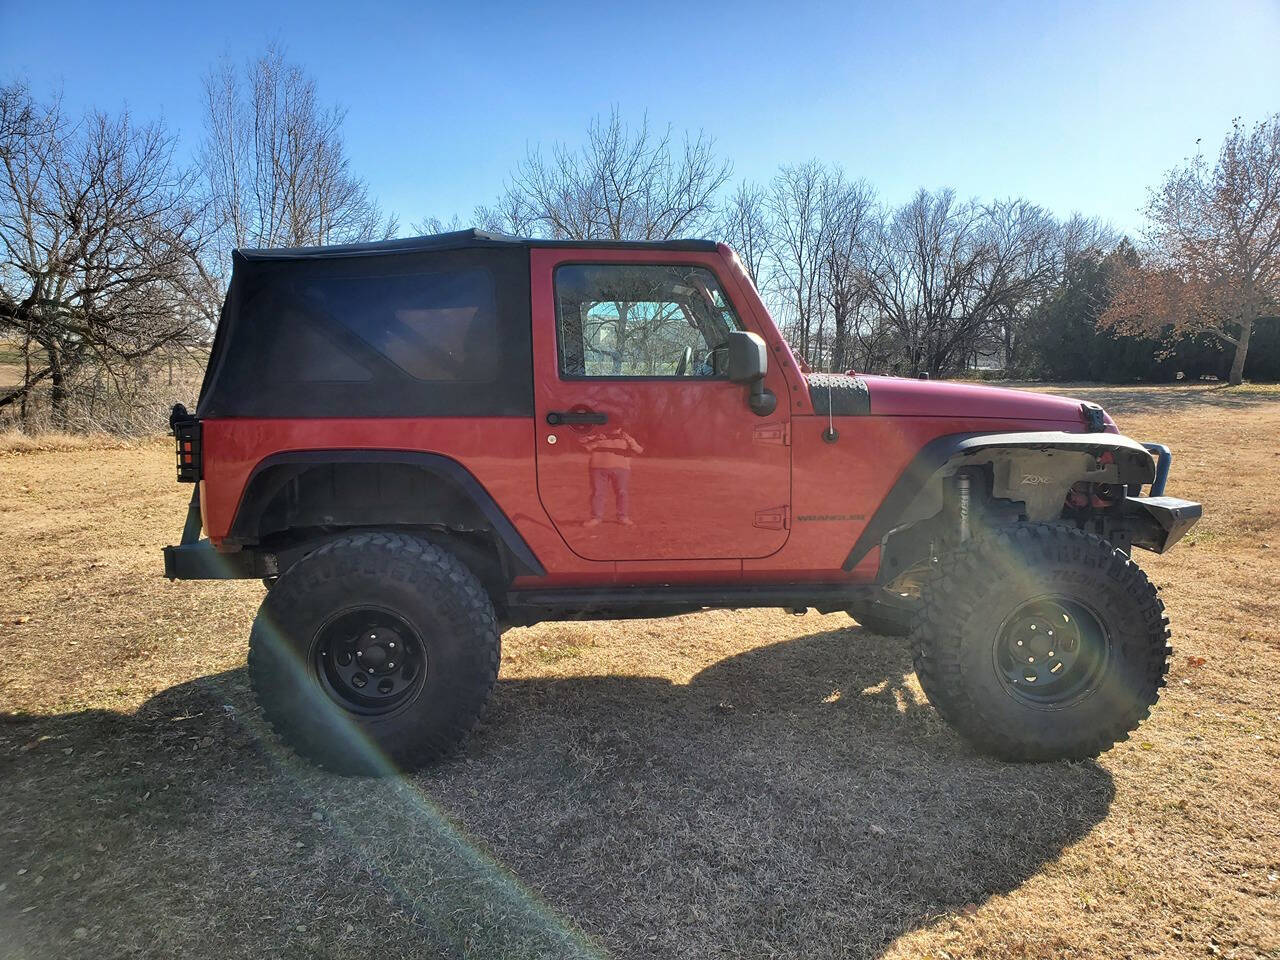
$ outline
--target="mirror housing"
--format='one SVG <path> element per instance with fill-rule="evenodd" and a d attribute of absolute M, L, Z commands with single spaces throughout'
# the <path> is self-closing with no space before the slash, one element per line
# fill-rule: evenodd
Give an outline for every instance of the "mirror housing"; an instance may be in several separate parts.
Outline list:
<path fill-rule="evenodd" d="M 747 331 L 731 331 L 728 336 L 728 377 L 731 382 L 749 385 L 748 406 L 758 416 L 770 416 L 776 408 L 776 396 L 762 385 L 768 366 L 768 355 L 765 342 L 758 334 Z"/>
<path fill-rule="evenodd" d="M 762 338 L 757 334 L 746 331 L 730 331 L 728 335 L 728 379 L 734 383 L 751 384 L 763 379 L 767 370 L 767 348 Z"/>

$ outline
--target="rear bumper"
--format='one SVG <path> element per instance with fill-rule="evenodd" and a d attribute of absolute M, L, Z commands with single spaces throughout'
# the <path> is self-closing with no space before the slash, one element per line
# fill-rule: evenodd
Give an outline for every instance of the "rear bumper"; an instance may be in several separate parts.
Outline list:
<path fill-rule="evenodd" d="M 208 539 L 200 539 L 202 520 L 199 498 L 199 484 L 191 496 L 180 545 L 163 547 L 164 575 L 171 580 L 218 580 L 256 578 L 275 574 L 275 569 L 268 573 L 260 572 L 267 563 L 254 551 L 241 551 L 222 553 L 216 550 Z"/>
<path fill-rule="evenodd" d="M 206 538 L 196 542 L 163 547 L 165 576 L 171 580 L 217 580 L 253 578 L 268 575 L 258 572 L 256 553 L 249 551 L 241 551 L 233 553 L 219 553 Z"/>

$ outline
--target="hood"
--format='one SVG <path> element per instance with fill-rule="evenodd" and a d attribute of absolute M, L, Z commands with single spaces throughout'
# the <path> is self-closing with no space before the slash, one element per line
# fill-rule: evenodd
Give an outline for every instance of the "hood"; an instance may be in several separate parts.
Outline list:
<path fill-rule="evenodd" d="M 871 414 L 879 416 L 931 416 L 1049 421 L 1060 423 L 1084 424 L 1081 400 L 1023 390 L 979 385 L 878 376 L 859 375 L 869 388 Z M 1104 414 L 1106 425 L 1113 426 L 1111 419 Z"/>

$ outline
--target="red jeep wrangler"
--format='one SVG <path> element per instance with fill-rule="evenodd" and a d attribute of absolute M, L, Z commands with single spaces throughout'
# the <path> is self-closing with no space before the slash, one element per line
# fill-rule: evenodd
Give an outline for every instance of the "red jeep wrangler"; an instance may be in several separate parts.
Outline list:
<path fill-rule="evenodd" d="M 1168 667 L 1168 625 L 1156 590 L 1129 556 L 1132 547 L 1164 552 L 1200 517 L 1200 505 L 1163 496 L 1169 451 L 1124 437 L 1099 406 L 1042 394 L 882 377 L 812 373 L 793 355 L 731 249 L 713 242 L 553 242 L 470 232 L 329 248 L 239 251 L 195 416 L 174 408 L 179 480 L 197 483 L 181 545 L 164 550 L 169 578 L 262 578 L 269 588 L 250 635 L 250 678 L 270 724 L 303 755 L 335 769 L 368 772 L 419 764 L 452 749 L 472 727 L 496 680 L 502 629 L 547 620 L 670 616 L 712 607 L 844 610 L 877 632 L 909 635 L 920 684 L 938 711 L 980 750 L 1019 761 L 1089 757 L 1125 737 L 1149 712 Z"/>

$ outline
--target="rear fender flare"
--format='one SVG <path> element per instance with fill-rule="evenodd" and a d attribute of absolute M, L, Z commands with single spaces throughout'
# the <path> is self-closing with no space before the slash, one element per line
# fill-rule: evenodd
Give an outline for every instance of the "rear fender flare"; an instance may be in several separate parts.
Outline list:
<path fill-rule="evenodd" d="M 975 433 L 947 434 L 928 442 L 910 462 L 857 539 L 842 567 L 848 572 L 897 528 L 936 515 L 943 503 L 943 480 L 965 467 L 991 466 L 994 497 L 1025 502 L 1030 521 L 1057 519 L 1070 486 L 1079 479 L 1102 483 L 1145 484 L 1154 481 L 1156 467 L 1151 455 L 1140 443 L 1118 433 L 1032 432 L 981 434 Z M 1111 452 L 1114 461 L 1099 468 L 1098 459 L 1105 452 Z"/>
<path fill-rule="evenodd" d="M 410 451 L 357 449 L 325 449 L 287 452 L 267 456 L 255 466 L 247 481 L 226 539 L 229 544 L 248 545 L 257 541 L 264 510 L 289 482 L 314 468 L 335 465 L 374 465 L 395 464 L 413 467 L 450 484 L 461 491 L 506 552 L 514 574 L 545 575 L 545 570 L 521 535 L 494 499 L 469 470 L 455 460 L 439 454 Z"/>

